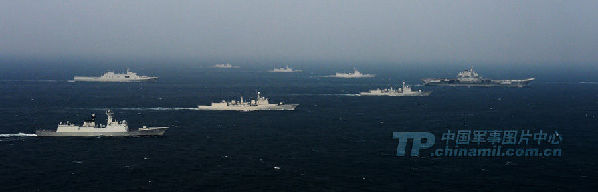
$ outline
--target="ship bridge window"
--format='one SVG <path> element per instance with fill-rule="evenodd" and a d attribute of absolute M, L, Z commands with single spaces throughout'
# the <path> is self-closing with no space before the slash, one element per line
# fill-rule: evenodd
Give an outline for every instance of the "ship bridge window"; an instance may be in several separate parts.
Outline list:
<path fill-rule="evenodd" d="M 130 78 L 130 76 L 125 76 L 125 78 Z"/>

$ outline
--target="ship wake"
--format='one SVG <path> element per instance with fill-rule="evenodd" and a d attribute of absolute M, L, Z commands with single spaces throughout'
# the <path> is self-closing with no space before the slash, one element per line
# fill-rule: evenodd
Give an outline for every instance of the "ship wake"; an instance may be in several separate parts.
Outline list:
<path fill-rule="evenodd" d="M 115 108 L 117 109 L 124 110 L 141 111 L 170 111 L 187 110 L 197 110 L 197 108 L 178 108 L 180 107 L 174 108 L 156 107 L 152 107 L 154 108 Z"/>
<path fill-rule="evenodd" d="M 64 82 L 67 80 L 0 80 L 0 82 Z"/>
<path fill-rule="evenodd" d="M 358 94 L 291 94 L 288 96 L 361 96 Z"/>
<path fill-rule="evenodd" d="M 136 107 L 132 108 L 131 107 L 127 108 L 109 108 L 112 109 L 128 111 L 169 111 L 188 110 L 197 110 L 197 108 L 183 108 L 177 107 L 173 108 L 163 107 Z M 107 109 L 105 108 L 77 108 L 75 109 L 92 110 L 103 111 Z"/>
<path fill-rule="evenodd" d="M 34 137 L 38 135 L 34 134 L 31 134 L 21 133 L 18 133 L 14 134 L 0 134 L 0 137 Z"/>

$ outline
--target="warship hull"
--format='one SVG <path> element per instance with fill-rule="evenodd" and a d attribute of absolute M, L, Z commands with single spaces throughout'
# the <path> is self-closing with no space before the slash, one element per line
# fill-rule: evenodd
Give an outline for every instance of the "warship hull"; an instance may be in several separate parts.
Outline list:
<path fill-rule="evenodd" d="M 383 94 L 379 94 L 373 93 L 363 92 L 357 95 L 362 96 L 429 96 L 431 93 L 431 91 L 429 91 L 427 92 L 409 93 L 395 93 Z"/>
<path fill-rule="evenodd" d="M 348 79 L 357 78 L 355 79 L 362 78 L 372 78 L 376 76 L 373 74 L 361 74 L 357 75 L 347 74 L 338 74 L 334 75 L 322 76 L 324 77 L 339 78 Z"/>
<path fill-rule="evenodd" d="M 156 80 L 159 78 L 157 77 L 153 77 L 134 79 L 123 79 L 125 78 L 119 79 L 111 79 L 96 77 L 76 76 L 75 76 L 73 80 L 73 81 L 78 82 L 139 82 Z"/>
<path fill-rule="evenodd" d="M 57 136 L 78 137 L 92 137 L 103 136 L 101 137 L 107 136 L 124 137 L 128 137 L 151 136 L 163 136 L 166 130 L 167 129 L 155 129 L 153 130 L 142 130 L 138 131 L 120 132 L 58 132 L 51 130 L 37 130 L 35 134 L 38 136 Z"/>
<path fill-rule="evenodd" d="M 223 111 L 272 111 L 291 110 L 295 110 L 295 108 L 299 105 L 297 104 L 284 104 L 282 105 L 269 105 L 261 106 L 263 105 L 253 106 L 198 106 L 197 110 L 204 110 Z"/>
<path fill-rule="evenodd" d="M 423 79 L 424 85 L 427 86 L 441 86 L 464 87 L 527 87 L 535 78 L 528 78 L 530 79 L 518 80 L 485 80 L 474 82 L 464 82 L 457 79 Z"/>
<path fill-rule="evenodd" d="M 298 72 L 302 72 L 302 70 L 287 70 L 273 69 L 275 70 L 271 70 L 267 72 L 278 73 L 291 73 Z"/>

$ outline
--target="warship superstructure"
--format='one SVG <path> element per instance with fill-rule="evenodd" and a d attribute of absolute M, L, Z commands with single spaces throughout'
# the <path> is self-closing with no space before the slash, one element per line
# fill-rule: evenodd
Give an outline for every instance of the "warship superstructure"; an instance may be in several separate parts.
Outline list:
<path fill-rule="evenodd" d="M 488 79 L 484 78 L 474 71 L 472 66 L 470 69 L 458 73 L 458 74 L 456 79 L 442 78 L 431 78 L 423 79 L 424 85 L 431 86 L 464 86 L 471 87 L 475 86 L 482 87 L 491 87 L 495 86 L 510 87 L 523 87 L 528 86 L 529 83 L 536 79 L 534 78 L 530 78 L 518 80 L 496 80 Z"/>
<path fill-rule="evenodd" d="M 375 74 L 366 74 L 362 73 L 355 69 L 354 68 L 354 72 L 344 73 L 340 73 L 338 72 L 334 75 L 324 76 L 327 77 L 346 78 L 370 78 L 375 77 Z"/>
<path fill-rule="evenodd" d="M 234 66 L 228 63 L 224 64 L 217 64 L 212 67 L 217 68 L 221 68 L 225 69 L 236 68 L 241 68 L 238 66 Z"/>
<path fill-rule="evenodd" d="M 106 72 L 106 73 L 99 77 L 83 76 L 74 76 L 74 77 L 73 81 L 92 82 L 136 82 L 153 80 L 157 80 L 158 78 L 159 77 L 145 76 L 141 76 L 134 72 L 130 72 L 127 68 L 127 72 L 125 73 Z"/>
<path fill-rule="evenodd" d="M 276 68 L 273 69 L 268 72 L 300 72 L 303 70 L 296 70 L 292 68 L 291 68 L 287 65 L 286 67 Z"/>
<path fill-rule="evenodd" d="M 278 103 L 270 103 L 268 98 L 266 98 L 260 95 L 260 92 L 257 92 L 257 99 L 248 101 L 244 100 L 242 96 L 239 101 L 235 100 L 227 101 L 223 100 L 217 103 L 213 102 L 210 106 L 198 106 L 197 109 L 200 110 L 211 110 L 234 111 L 248 111 L 271 110 L 294 110 L 300 104 L 286 104 L 282 102 Z"/>
<path fill-rule="evenodd" d="M 82 125 L 76 125 L 67 121 L 66 123 L 60 122 L 56 130 L 36 130 L 36 135 L 39 136 L 162 136 L 169 127 L 150 127 L 144 126 L 135 131 L 130 131 L 127 123 L 125 120 L 119 121 L 113 118 L 113 114 L 111 110 L 106 110 L 107 119 L 107 123 L 104 125 L 95 123 L 95 114 L 91 114 L 91 119 L 84 121 Z"/>
<path fill-rule="evenodd" d="M 402 88 L 395 89 L 391 87 L 390 88 L 382 89 L 377 89 L 371 90 L 367 92 L 361 92 L 357 95 L 362 96 L 429 96 L 431 93 L 431 91 L 423 91 L 421 90 L 413 91 L 410 86 L 406 85 L 404 81 L 402 84 Z"/>

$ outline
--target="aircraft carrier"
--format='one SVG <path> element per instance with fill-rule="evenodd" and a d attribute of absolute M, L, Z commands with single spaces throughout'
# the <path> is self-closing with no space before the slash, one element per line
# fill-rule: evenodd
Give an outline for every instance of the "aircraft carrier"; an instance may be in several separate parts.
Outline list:
<path fill-rule="evenodd" d="M 472 67 L 469 69 L 458 73 L 458 74 L 456 79 L 442 78 L 430 78 L 422 79 L 424 85 L 429 86 L 455 86 L 478 87 L 525 87 L 536 78 L 530 78 L 518 80 L 496 80 L 488 79 L 484 78 L 474 71 Z"/>

